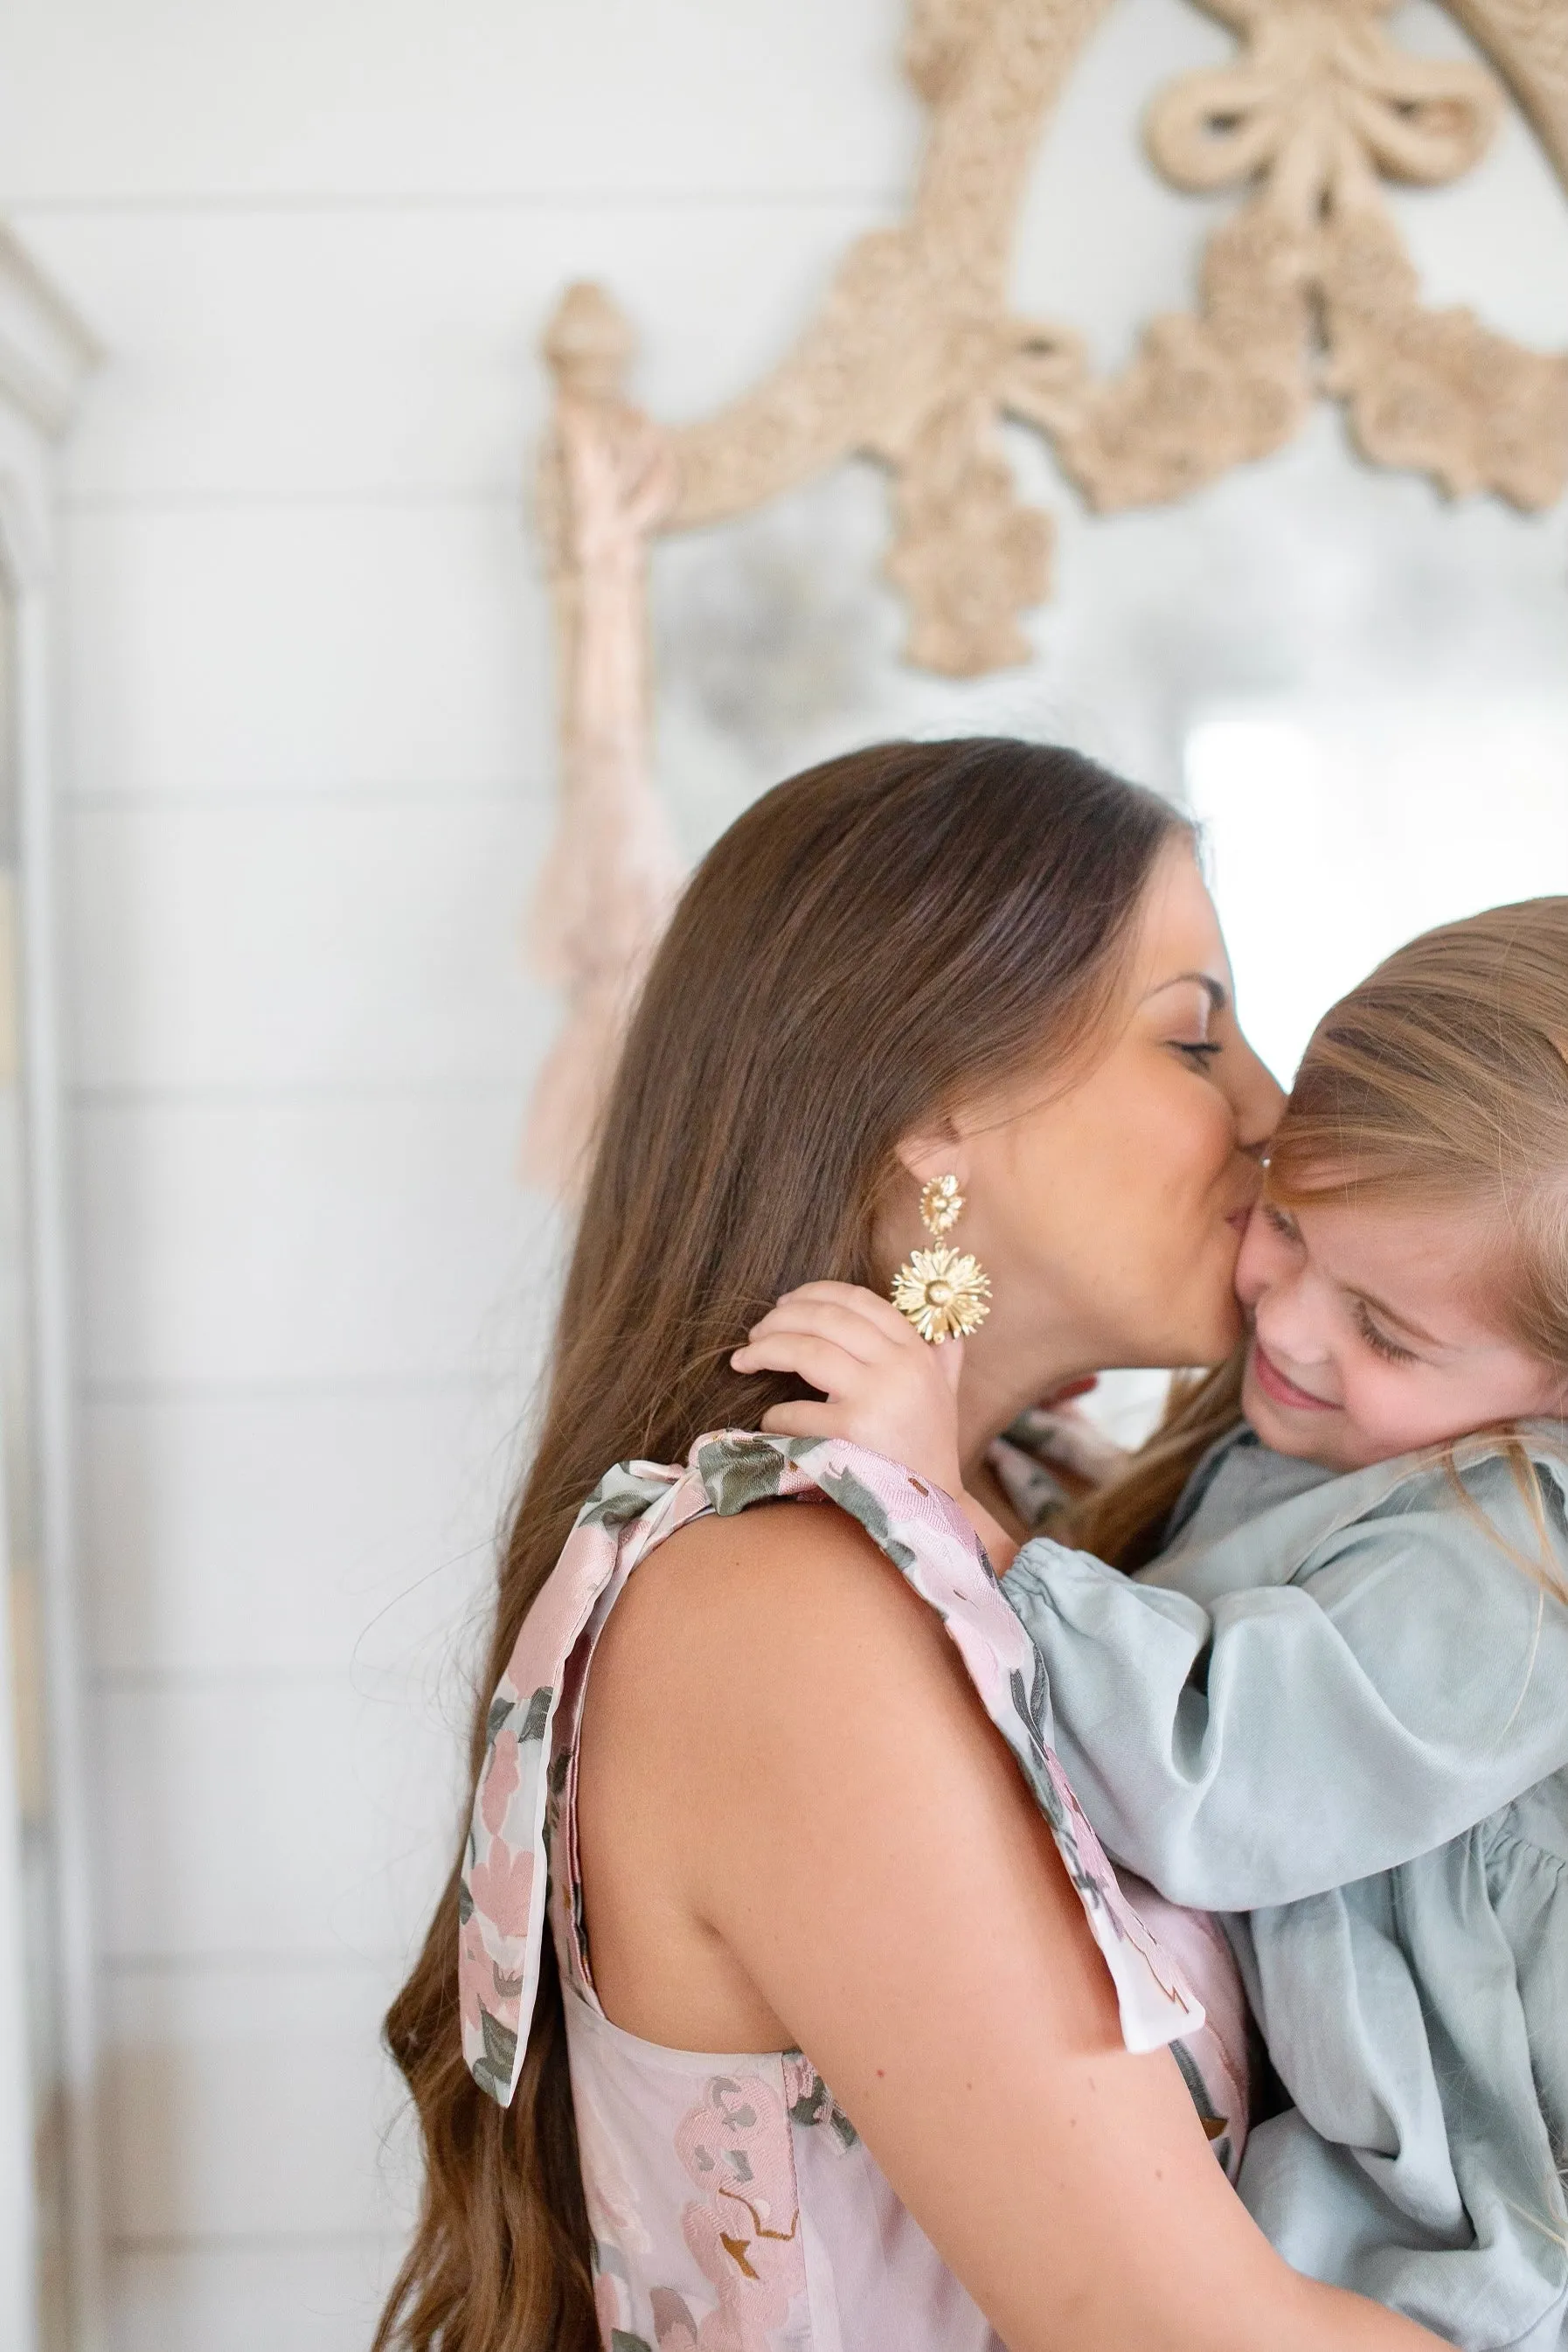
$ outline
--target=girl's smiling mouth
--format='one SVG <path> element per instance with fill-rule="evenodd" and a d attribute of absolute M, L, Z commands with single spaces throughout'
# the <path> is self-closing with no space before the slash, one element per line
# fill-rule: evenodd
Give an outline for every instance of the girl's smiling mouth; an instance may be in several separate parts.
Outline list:
<path fill-rule="evenodd" d="M 1256 1333 L 1252 1339 L 1250 1369 L 1263 1391 L 1274 1403 L 1289 1409 L 1326 1412 L 1338 1409 L 1327 1401 L 1298 1387 L 1269 1357 Z"/>

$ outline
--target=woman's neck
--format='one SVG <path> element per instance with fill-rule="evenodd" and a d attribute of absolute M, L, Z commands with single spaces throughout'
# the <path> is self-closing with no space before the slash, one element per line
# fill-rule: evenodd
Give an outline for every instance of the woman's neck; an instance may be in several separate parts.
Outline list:
<path fill-rule="evenodd" d="M 1065 1335 L 1056 1349 L 1041 1346 L 1039 1331 L 1016 1335 L 1005 1327 L 994 1332 L 990 1325 L 967 1341 L 959 1399 L 959 1454 L 966 1486 L 980 1476 L 989 1446 L 1022 1412 L 1100 1367 L 1082 1361 L 1084 1350 Z"/>

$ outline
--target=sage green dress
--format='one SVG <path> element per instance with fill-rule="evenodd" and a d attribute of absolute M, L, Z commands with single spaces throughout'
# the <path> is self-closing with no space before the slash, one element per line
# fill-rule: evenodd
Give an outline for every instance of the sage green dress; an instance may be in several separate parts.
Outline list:
<path fill-rule="evenodd" d="M 1239 2191 L 1275 2244 L 1301 2271 L 1375 2298 L 1474 2352 L 1568 2347 L 1568 2210 L 1559 2170 L 1568 2141 L 1568 1429 L 1538 1423 L 1510 1452 L 1496 1440 L 1466 1441 L 1454 1470 L 1414 1455 L 1342 1477 L 1271 1453 L 1241 1428 L 1210 1452 L 1179 1506 L 1163 1558 L 1135 1580 L 1041 1538 L 1024 1547 L 1003 1585 L 1047 1670 L 1050 1739 L 1108 1853 L 1177 1903 L 1222 1913 L 1287 2105 L 1253 2128 L 1240 2169 Z"/>

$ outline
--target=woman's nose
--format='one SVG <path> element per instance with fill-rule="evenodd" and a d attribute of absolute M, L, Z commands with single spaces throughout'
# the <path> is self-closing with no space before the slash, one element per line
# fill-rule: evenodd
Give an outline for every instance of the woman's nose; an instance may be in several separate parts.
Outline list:
<path fill-rule="evenodd" d="M 1286 1100 L 1285 1091 L 1244 1037 L 1238 1041 L 1235 1104 L 1238 1145 L 1242 1150 L 1258 1157 L 1265 1150 L 1277 1127 Z"/>

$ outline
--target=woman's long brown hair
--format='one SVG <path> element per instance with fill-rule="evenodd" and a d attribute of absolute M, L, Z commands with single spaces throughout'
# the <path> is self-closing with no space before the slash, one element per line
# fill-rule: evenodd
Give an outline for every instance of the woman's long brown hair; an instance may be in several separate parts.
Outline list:
<path fill-rule="evenodd" d="M 1151 866 L 1184 822 L 1170 805 L 1064 750 L 978 739 L 874 747 L 789 779 L 760 800 L 718 842 L 688 887 L 643 990 L 607 1104 L 561 1308 L 540 1438 L 501 1558 L 494 1632 L 472 1736 L 471 1772 L 481 1763 L 487 1702 L 585 1496 L 617 1459 L 682 1460 L 695 1436 L 720 1425 L 757 1426 L 767 1405 L 803 1391 L 787 1379 L 735 1375 L 728 1353 L 780 1292 L 811 1277 L 874 1283 L 873 1223 L 898 1174 L 897 1146 L 959 1101 L 1031 1065 L 1049 1069 L 1084 1042 L 1113 986 Z M 426 2186 L 417 2230 L 374 2339 L 379 2352 L 589 2352 L 597 2340 L 558 1981 L 548 1946 L 524 2071 L 510 2109 L 500 2109 L 466 2071 L 458 2031 L 456 1864 L 414 1969 L 386 2018 L 386 2042 L 410 2088 L 423 2134 Z"/>

